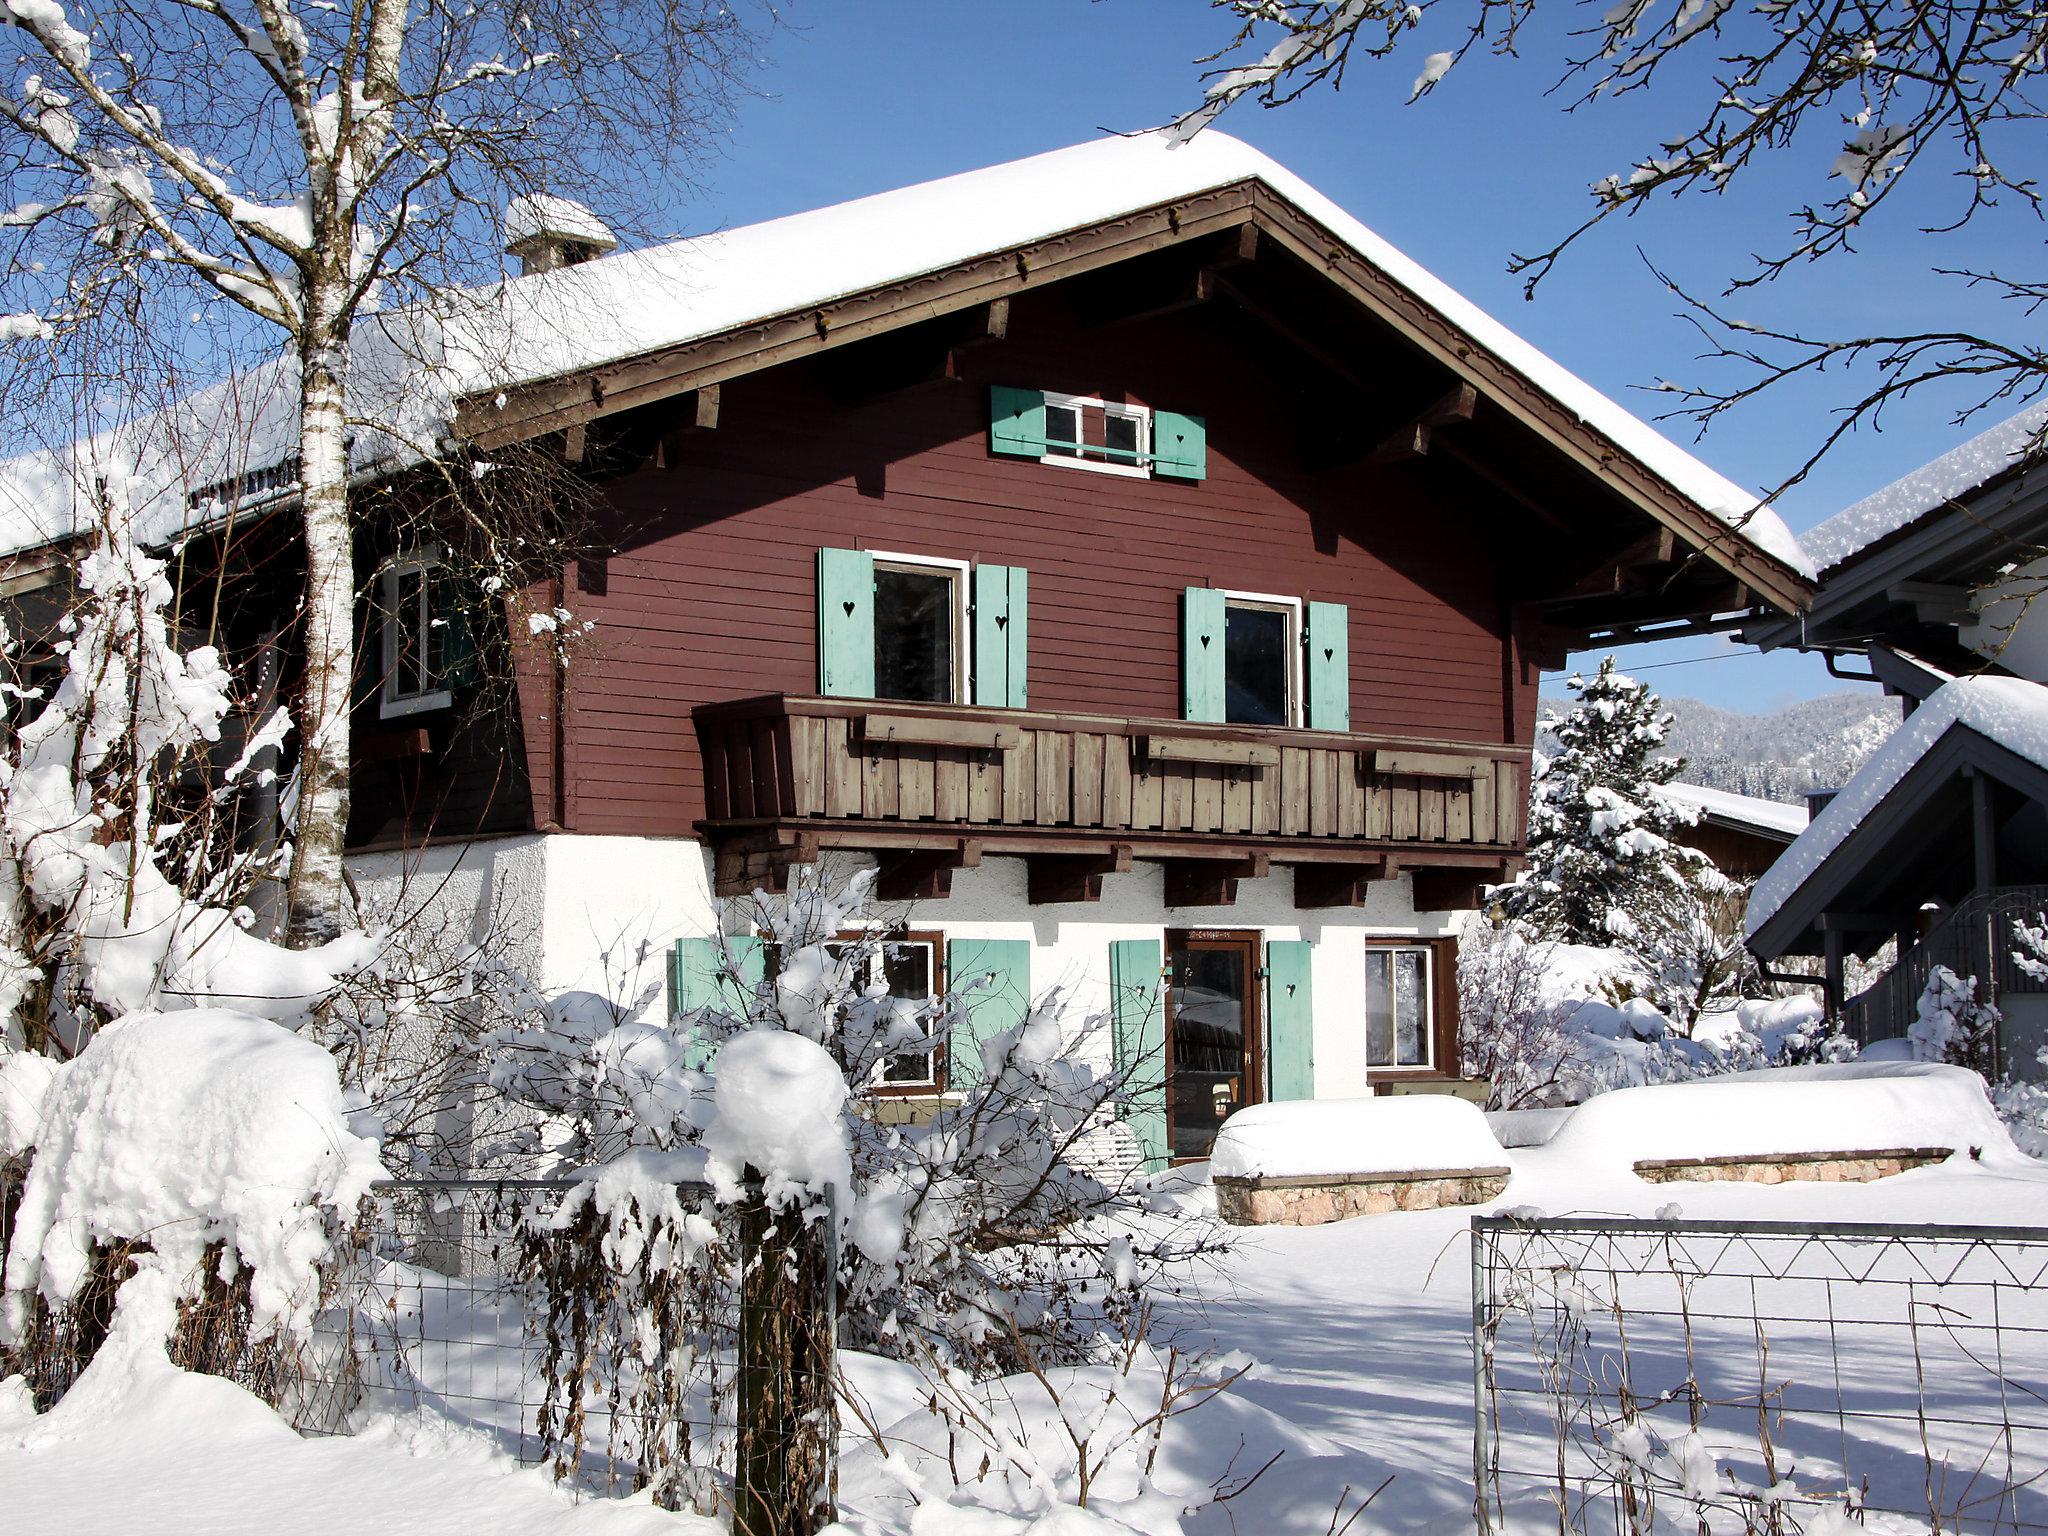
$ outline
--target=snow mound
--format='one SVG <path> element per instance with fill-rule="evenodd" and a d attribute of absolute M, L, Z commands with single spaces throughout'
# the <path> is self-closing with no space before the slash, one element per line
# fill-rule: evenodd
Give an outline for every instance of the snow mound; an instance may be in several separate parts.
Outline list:
<path fill-rule="evenodd" d="M 1746 932 L 1753 938 L 1953 725 L 1971 728 L 2035 764 L 2048 765 L 2048 688 L 2019 678 L 1978 677 L 1958 679 L 1937 689 L 1871 757 L 1756 883 L 1747 906 Z"/>
<path fill-rule="evenodd" d="M 708 1173 L 722 1198 L 733 1199 L 746 1169 L 751 1168 L 762 1177 L 771 1203 L 782 1203 L 799 1188 L 818 1191 L 832 1184 L 844 1189 L 851 1183 L 850 1155 L 840 1117 L 847 1093 L 844 1075 L 830 1054 L 817 1042 L 787 1030 L 760 1028 L 741 1034 L 721 1048 L 714 1088 L 717 1116 L 703 1138 Z"/>
<path fill-rule="evenodd" d="M 1287 1177 L 1498 1168 L 1506 1165 L 1507 1157 L 1479 1107 L 1449 1095 L 1411 1095 L 1290 1101 L 1252 1106 L 1233 1114 L 1218 1132 L 1211 1160 L 1212 1177 Z"/>
<path fill-rule="evenodd" d="M 1926 1063 L 1861 1063 L 1779 1068 L 1613 1091 L 1577 1107 L 1548 1145 L 1566 1156 L 1627 1166 L 1640 1161 L 1840 1153 L 1935 1147 L 2017 1155 L 1986 1096 L 1981 1078 L 1965 1069 Z"/>
<path fill-rule="evenodd" d="M 324 1212 L 350 1211 L 382 1171 L 375 1143 L 353 1134 L 332 1056 L 270 1021 L 218 1009 L 132 1015 L 106 1028 L 59 1076 L 48 1097 L 7 1260 L 5 1332 L 17 1329 L 28 1293 L 61 1305 L 84 1281 L 94 1241 L 147 1236 L 159 1270 L 181 1285 L 196 1274 L 209 1244 L 220 1242 L 251 1271 L 252 1323 L 258 1334 L 277 1326 L 302 1335 L 310 1324 L 317 1292 L 316 1267 L 327 1253 Z"/>

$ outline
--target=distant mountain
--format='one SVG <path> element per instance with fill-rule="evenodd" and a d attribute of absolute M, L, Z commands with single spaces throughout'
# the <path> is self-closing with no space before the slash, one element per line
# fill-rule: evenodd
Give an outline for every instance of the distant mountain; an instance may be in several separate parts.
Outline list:
<path fill-rule="evenodd" d="M 1687 760 L 1681 778 L 1688 783 L 1790 803 L 1799 803 L 1808 789 L 1840 787 L 1897 727 L 1902 717 L 1899 702 L 1871 691 L 1844 690 L 1801 701 L 1771 713 L 1749 713 L 1719 708 L 1693 699 L 1665 698 L 1664 705 L 1676 718 L 1666 743 L 1666 752 Z M 1569 707 L 1569 697 L 1543 697 L 1546 714 Z M 1541 746 L 1553 749 L 1546 733 Z"/>

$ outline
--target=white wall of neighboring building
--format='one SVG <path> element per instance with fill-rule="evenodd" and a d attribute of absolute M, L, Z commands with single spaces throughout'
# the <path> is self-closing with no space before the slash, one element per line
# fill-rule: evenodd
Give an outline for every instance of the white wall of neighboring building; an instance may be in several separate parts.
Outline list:
<path fill-rule="evenodd" d="M 652 1017 L 663 1007 L 667 954 L 677 939 L 745 928 L 744 912 L 712 899 L 709 851 L 696 841 L 558 834 L 502 838 L 411 854 L 361 854 L 350 857 L 351 872 L 369 911 L 408 934 L 494 942 L 548 994 L 581 989 L 627 1003 L 647 997 Z M 1031 906 L 1022 859 L 990 858 L 977 868 L 957 871 L 948 900 L 881 906 L 876 916 L 956 938 L 1024 939 L 1033 944 L 1033 995 L 1060 988 L 1074 1026 L 1109 1009 L 1109 944 L 1123 938 L 1162 941 L 1167 928 L 1258 929 L 1267 940 L 1306 940 L 1312 944 L 1315 1080 L 1318 1097 L 1352 1097 L 1368 1091 L 1364 1031 L 1364 956 L 1366 939 L 1454 937 L 1465 914 L 1414 912 L 1410 880 L 1373 883 L 1365 907 L 1300 911 L 1292 905 L 1292 872 L 1242 882 L 1234 906 L 1207 908 L 1168 908 L 1161 865 L 1140 861 L 1131 874 L 1107 876 L 1099 902 Z M 1087 1034 L 1089 1054 L 1108 1057 L 1107 1033 Z M 839 855 L 848 871 L 867 861 Z"/>
<path fill-rule="evenodd" d="M 2040 683 L 2048 683 L 2048 556 L 2020 565 L 2005 577 L 1972 593 L 1971 605 L 1977 620 L 1958 627 L 1958 639 L 1967 648 L 1993 659 L 2012 674 Z"/>

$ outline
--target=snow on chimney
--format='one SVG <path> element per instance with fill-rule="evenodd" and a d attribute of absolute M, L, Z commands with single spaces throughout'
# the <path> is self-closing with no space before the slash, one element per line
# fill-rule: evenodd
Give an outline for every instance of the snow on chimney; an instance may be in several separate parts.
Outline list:
<path fill-rule="evenodd" d="M 520 259 L 522 274 L 542 272 L 591 260 L 616 248 L 619 241 L 609 228 L 590 209 L 573 200 L 546 194 L 521 194 L 511 200 L 504 217 L 505 252 Z"/>

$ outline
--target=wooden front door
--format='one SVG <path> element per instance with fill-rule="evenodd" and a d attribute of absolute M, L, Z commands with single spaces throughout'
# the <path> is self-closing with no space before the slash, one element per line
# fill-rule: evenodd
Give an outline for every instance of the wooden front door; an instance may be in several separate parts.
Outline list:
<path fill-rule="evenodd" d="M 1258 979 L 1260 940 L 1256 931 L 1182 930 L 1168 933 L 1166 1088 L 1169 1152 L 1175 1160 L 1207 1158 L 1218 1127 L 1237 1107 L 1263 1099 L 1262 1045 Z"/>

